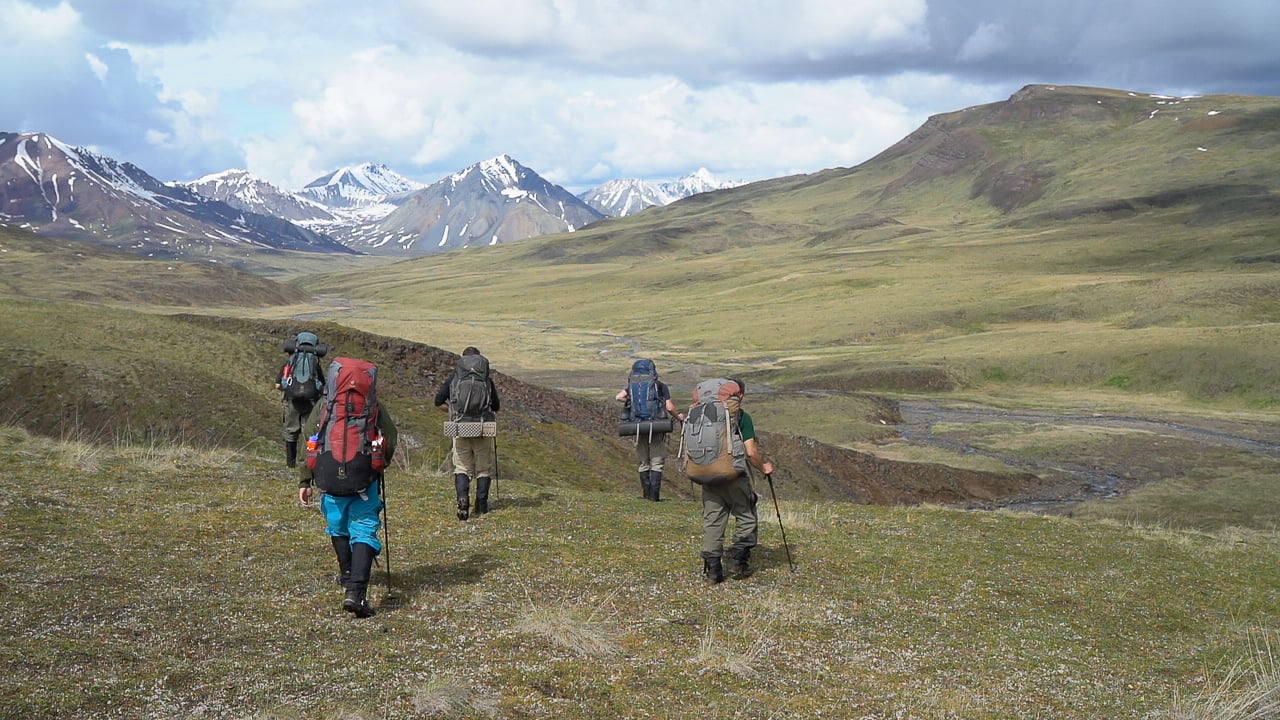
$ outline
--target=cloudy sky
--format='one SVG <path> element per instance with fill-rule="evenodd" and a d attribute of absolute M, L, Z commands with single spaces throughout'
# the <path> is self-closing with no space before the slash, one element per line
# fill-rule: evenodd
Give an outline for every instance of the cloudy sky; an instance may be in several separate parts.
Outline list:
<path fill-rule="evenodd" d="M 503 153 L 577 193 L 611 178 L 669 180 L 705 166 L 720 178 L 749 181 L 860 163 L 912 131 L 930 115 L 1006 98 L 1027 83 L 1079 84 L 1174 95 L 1225 93 L 1280 95 L 1280 2 L 1273 0 L 546 0 L 0 0 L 0 131 L 39 131 L 138 166 L 162 180 L 187 180 L 229 168 L 241 168 L 291 190 L 344 165 L 374 160 L 423 183 Z"/>

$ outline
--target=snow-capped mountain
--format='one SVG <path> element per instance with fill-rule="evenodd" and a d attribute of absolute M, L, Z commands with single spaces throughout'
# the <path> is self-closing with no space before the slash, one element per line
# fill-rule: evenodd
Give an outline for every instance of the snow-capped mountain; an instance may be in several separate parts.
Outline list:
<path fill-rule="evenodd" d="M 335 252 L 351 252 L 329 238 L 276 217 L 239 209 L 217 200 L 209 200 L 182 186 L 165 184 L 133 165 L 119 162 L 83 148 L 72 147 L 46 134 L 0 132 L 0 220 L 47 236 L 87 240 L 141 254 L 169 257 L 215 255 L 230 249 L 236 254 L 267 248 Z"/>
<path fill-rule="evenodd" d="M 379 254 L 418 255 L 434 253 L 456 248 L 512 242 L 539 235 L 568 232 L 606 217 L 560 186 L 551 183 L 506 154 L 476 164 L 404 197 L 398 208 L 378 221 L 347 229 L 331 229 L 332 235 L 352 249 Z"/>
<path fill-rule="evenodd" d="M 326 206 L 305 196 L 283 190 L 241 169 L 232 169 L 204 176 L 192 182 L 176 183 L 189 189 L 208 199 L 219 200 L 238 208 L 297 222 L 332 221 L 337 218 Z"/>
<path fill-rule="evenodd" d="M 649 207 L 665 205 L 695 194 L 740 186 L 742 182 L 724 181 L 717 178 L 704 167 L 695 172 L 672 181 L 655 183 L 639 179 L 611 180 L 580 195 L 581 199 L 598 211 L 614 217 L 622 217 L 636 213 Z"/>
<path fill-rule="evenodd" d="M 425 185 L 400 175 L 381 163 L 365 163 L 360 165 L 345 167 L 316 179 L 303 188 L 299 193 L 330 208 L 358 208 L 385 203 L 389 199 L 422 189 Z"/>
<path fill-rule="evenodd" d="M 606 182 L 578 196 L 589 205 L 602 213 L 615 217 L 623 217 L 634 214 L 649 207 L 665 205 L 677 199 L 664 191 L 659 185 L 640 179 L 614 179 Z"/>

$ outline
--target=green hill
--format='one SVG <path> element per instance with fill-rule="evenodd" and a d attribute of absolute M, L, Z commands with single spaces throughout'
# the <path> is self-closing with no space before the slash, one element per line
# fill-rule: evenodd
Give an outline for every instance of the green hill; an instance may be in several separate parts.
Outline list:
<path fill-rule="evenodd" d="M 282 356 L 280 345 L 303 328 L 315 331 L 332 347 L 331 356 L 347 355 L 371 360 L 380 366 L 380 389 L 412 453 L 432 472 L 446 463 L 448 441 L 440 433 L 445 414 L 431 404 L 437 389 L 451 372 L 458 355 L 431 346 L 365 333 L 330 323 L 233 319 L 196 315 L 167 315 L 84 305 L 0 300 L 0 352 L 12 360 L 0 368 L 0 402 L 12 409 L 7 421 L 46 436 L 102 443 L 186 444 L 275 454 L 279 447 L 280 398 L 272 386 Z M 501 416 L 500 469 L 502 476 L 560 486 L 631 491 L 636 484 L 631 445 L 616 435 L 617 407 L 612 401 L 593 400 L 523 382 L 495 367 L 503 411 Z M 1046 482 L 1028 473 L 957 468 L 880 459 L 792 435 L 764 432 L 761 440 L 784 466 L 777 481 L 793 495 L 873 502 L 969 501 L 990 502 L 1042 495 Z M 668 482 L 668 494 L 692 494 L 690 485 Z"/>
<path fill-rule="evenodd" d="M 1005 396 L 1068 389 L 1124 399 L 1167 395 L 1224 408 L 1270 408 L 1280 396 L 1268 359 L 1276 354 L 1280 287 L 1277 168 L 1280 163 L 1280 99 L 1228 96 L 1176 99 L 1105 90 L 1032 86 L 1006 101 L 935 117 L 905 140 L 858 167 L 772 181 L 711 193 L 565 235 L 312 280 L 314 284 L 370 304 L 358 311 L 334 311 L 343 322 L 412 339 L 420 326 L 453 338 L 495 338 L 507 366 L 618 368 L 619 356 L 643 351 L 671 365 L 727 365 L 775 387 L 814 386 L 908 391 L 959 388 Z"/>
<path fill-rule="evenodd" d="M 28 231 L 0 225 L 0 297 L 106 304 L 139 304 L 185 308 L 277 306 L 307 301 L 311 295 L 303 290 L 215 262 L 183 262 L 168 260 L 152 260 L 91 243 L 42 237 Z"/>

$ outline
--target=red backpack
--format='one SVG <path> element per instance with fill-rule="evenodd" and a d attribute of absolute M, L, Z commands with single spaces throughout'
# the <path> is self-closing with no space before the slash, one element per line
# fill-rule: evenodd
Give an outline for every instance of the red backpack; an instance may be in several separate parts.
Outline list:
<path fill-rule="evenodd" d="M 379 407 L 376 395 L 377 366 L 366 361 L 349 358 L 334 358 L 328 369 L 323 404 L 313 443 L 308 441 L 307 467 L 312 470 L 314 483 L 322 492 L 337 496 L 348 496 L 361 493 L 371 485 L 385 468 L 381 434 L 377 426 Z"/>

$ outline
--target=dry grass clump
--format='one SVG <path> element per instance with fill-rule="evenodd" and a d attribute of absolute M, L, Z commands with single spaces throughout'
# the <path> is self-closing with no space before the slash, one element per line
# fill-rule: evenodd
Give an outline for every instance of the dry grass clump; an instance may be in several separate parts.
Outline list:
<path fill-rule="evenodd" d="M 461 683 L 446 677 L 433 676 L 424 684 L 413 691 L 411 695 L 411 701 L 414 711 L 419 715 L 426 718 L 472 717 L 478 715 L 491 717 L 497 715 L 499 708 L 497 701 L 491 694 L 465 683 Z"/>
<path fill-rule="evenodd" d="M 746 678 L 756 677 L 761 671 L 761 665 L 768 661 L 767 651 L 769 643 L 764 634 L 758 634 L 749 639 L 738 637 L 726 640 L 724 631 L 718 631 L 715 625 L 709 625 L 700 639 L 697 653 L 693 661 L 703 668 L 703 672 L 725 671 Z"/>
<path fill-rule="evenodd" d="M 519 631 L 541 637 L 582 657 L 589 658 L 609 658 L 621 656 L 624 652 L 618 640 L 620 632 L 608 623 L 595 619 L 594 612 L 585 612 L 579 608 L 571 606 L 561 606 L 557 607 L 532 605 L 523 612 L 515 626 Z"/>
<path fill-rule="evenodd" d="M 1271 635 L 1261 635 L 1253 637 L 1251 653 L 1233 663 L 1216 684 L 1209 685 L 1193 696 L 1176 702 L 1169 710 L 1152 713 L 1148 720 L 1273 720 L 1280 717 L 1280 660 L 1277 656 Z"/>

